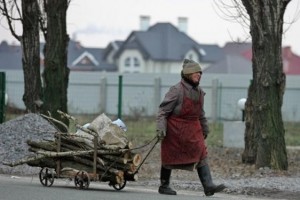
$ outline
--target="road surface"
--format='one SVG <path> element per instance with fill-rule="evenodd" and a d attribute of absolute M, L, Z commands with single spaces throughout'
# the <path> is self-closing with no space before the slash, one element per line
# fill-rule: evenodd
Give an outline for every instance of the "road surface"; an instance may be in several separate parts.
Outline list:
<path fill-rule="evenodd" d="M 0 200 L 82 200 L 86 199 L 91 200 L 158 200 L 201 200 L 241 200 L 271 200 L 269 199 L 256 198 L 236 195 L 229 195 L 221 193 L 216 194 L 212 197 L 205 197 L 203 192 L 178 191 L 178 195 L 174 196 L 162 195 L 158 194 L 156 188 L 137 186 L 139 184 L 130 185 L 130 181 L 123 190 L 117 191 L 108 185 L 107 182 L 91 182 L 90 187 L 86 190 L 80 190 L 76 189 L 73 182 L 66 179 L 55 179 L 53 186 L 47 187 L 42 186 L 39 181 L 38 176 L 28 177 L 23 177 L 7 175 L 0 175 Z"/>

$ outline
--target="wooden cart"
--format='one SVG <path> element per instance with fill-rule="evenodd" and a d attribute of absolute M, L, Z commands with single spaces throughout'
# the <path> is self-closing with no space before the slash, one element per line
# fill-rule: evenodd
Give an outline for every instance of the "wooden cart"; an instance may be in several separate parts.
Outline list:
<path fill-rule="evenodd" d="M 98 142 L 97 134 L 94 134 L 94 150 L 85 152 L 91 154 L 93 154 L 93 162 L 92 167 L 76 168 L 62 168 L 61 164 L 63 161 L 61 158 L 57 157 L 54 165 L 51 167 L 48 166 L 42 167 L 39 173 L 39 178 L 41 185 L 49 187 L 53 185 L 55 179 L 61 178 L 65 178 L 74 180 L 75 187 L 79 189 L 87 189 L 89 186 L 91 181 L 108 182 L 109 186 L 111 186 L 116 190 L 122 190 L 126 185 L 127 181 L 137 181 L 137 174 L 139 170 L 142 165 L 154 148 L 159 141 L 156 137 L 148 143 L 140 147 L 134 149 L 135 150 L 142 148 L 151 144 L 153 144 L 143 160 L 139 154 L 133 154 L 135 155 L 129 159 L 132 164 L 124 165 L 124 159 L 124 155 L 133 149 L 125 150 L 119 156 L 114 156 L 112 161 L 109 166 L 103 167 L 99 167 L 98 158 L 102 152 L 98 148 Z M 55 139 L 57 146 L 57 153 L 68 154 L 68 152 L 61 152 L 62 144 L 61 140 L 62 138 L 62 134 L 57 134 Z M 77 127 L 85 131 L 90 131 L 81 126 Z M 79 151 L 76 153 L 80 154 L 84 152 Z M 73 150 L 73 155 L 76 154 Z M 121 161 L 123 164 L 120 164 Z"/>

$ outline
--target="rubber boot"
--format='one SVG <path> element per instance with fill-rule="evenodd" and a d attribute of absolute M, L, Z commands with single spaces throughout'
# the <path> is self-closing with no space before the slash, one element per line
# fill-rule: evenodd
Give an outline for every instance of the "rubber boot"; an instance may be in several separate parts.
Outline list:
<path fill-rule="evenodd" d="M 162 166 L 161 168 L 160 177 L 161 184 L 158 191 L 161 194 L 171 195 L 175 195 L 178 193 L 170 187 L 170 183 L 171 169 L 167 169 Z"/>
<path fill-rule="evenodd" d="M 205 165 L 198 168 L 197 169 L 197 170 L 199 177 L 204 189 L 204 192 L 206 196 L 210 196 L 214 195 L 214 193 L 220 192 L 224 190 L 226 188 L 225 185 L 221 184 L 220 185 L 216 185 L 213 183 L 209 167 L 208 165 Z"/>

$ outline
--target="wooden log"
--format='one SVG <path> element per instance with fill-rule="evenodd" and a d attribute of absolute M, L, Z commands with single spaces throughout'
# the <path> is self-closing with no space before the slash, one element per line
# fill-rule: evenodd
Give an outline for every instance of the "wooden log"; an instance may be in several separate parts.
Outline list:
<path fill-rule="evenodd" d="M 29 163 L 35 161 L 37 161 L 41 159 L 46 158 L 44 155 L 35 155 L 35 156 L 24 158 L 14 162 L 3 162 L 3 165 L 6 165 L 12 167 L 20 165 Z"/>
<path fill-rule="evenodd" d="M 92 141 L 91 140 L 91 144 L 87 143 L 82 139 L 74 137 L 69 137 L 65 136 L 61 138 L 62 142 L 62 144 L 67 144 L 83 149 L 93 149 Z"/>
<path fill-rule="evenodd" d="M 142 160 L 142 156 L 139 154 L 135 154 L 133 157 L 132 163 L 136 166 L 139 166 L 140 165 Z"/>
<path fill-rule="evenodd" d="M 61 177 L 71 178 L 75 177 L 75 176 L 79 171 L 80 170 L 69 167 L 64 167 L 63 169 L 62 167 L 61 174 L 60 173 Z"/>
<path fill-rule="evenodd" d="M 124 179 L 128 181 L 137 181 L 138 179 L 138 175 L 135 173 L 125 172 L 124 175 Z"/>
<path fill-rule="evenodd" d="M 108 155 L 104 155 L 104 154 L 102 155 L 97 155 L 100 157 L 105 160 L 107 160 L 111 162 L 117 163 L 126 164 L 128 160 L 126 158 L 118 156 Z"/>
<path fill-rule="evenodd" d="M 129 163 L 126 165 L 125 171 L 131 172 L 135 172 L 137 170 L 137 166 L 133 165 L 135 164 Z"/>
<path fill-rule="evenodd" d="M 132 141 L 131 143 L 130 141 L 126 144 L 128 145 L 124 148 L 132 149 L 133 147 Z"/>
<path fill-rule="evenodd" d="M 62 148 L 69 149 L 69 151 L 73 151 L 84 150 L 89 150 L 85 148 L 83 149 L 77 146 L 78 145 L 74 146 L 74 145 L 63 142 L 61 144 Z"/>
<path fill-rule="evenodd" d="M 31 147 L 37 148 L 39 149 L 43 149 L 49 151 L 56 151 L 56 145 L 57 145 L 55 141 L 35 141 L 27 140 L 26 143 Z"/>
<path fill-rule="evenodd" d="M 55 119 L 55 118 L 50 117 L 43 114 L 41 114 L 41 116 L 47 119 L 57 123 L 61 125 L 66 129 L 64 130 L 68 130 L 68 129 L 67 125 L 60 121 Z"/>
<path fill-rule="evenodd" d="M 26 162 L 27 165 L 34 167 L 42 167 L 40 168 L 46 167 L 55 169 L 56 165 L 55 159 L 49 158 L 44 158 L 42 159 L 34 160 Z"/>
<path fill-rule="evenodd" d="M 79 171 L 88 171 L 86 172 L 92 171 L 92 166 L 86 165 L 85 163 L 77 162 L 79 161 L 69 160 L 63 160 L 61 163 L 61 167 L 62 169 L 71 168 L 75 169 Z M 69 175 L 73 175 L 71 173 L 71 171 Z"/>
<path fill-rule="evenodd" d="M 83 135 L 79 135 L 75 133 L 61 133 L 59 132 L 55 134 L 55 136 L 59 136 L 60 135 L 66 137 L 77 138 L 86 139 L 90 140 L 92 138 L 88 137 L 87 137 Z"/>
<path fill-rule="evenodd" d="M 40 150 L 42 151 L 38 151 L 35 153 L 43 155 L 46 157 L 66 157 L 73 156 L 84 155 L 93 153 L 93 150 L 83 151 L 76 151 L 60 152 L 46 151 Z"/>
<path fill-rule="evenodd" d="M 112 163 L 108 164 L 107 162 L 106 166 L 110 166 L 119 170 L 122 170 L 124 172 L 135 172 L 137 168 L 137 167 L 132 164 L 133 163 L 128 163 L 124 165 L 125 164 L 116 163 Z"/>
<path fill-rule="evenodd" d="M 139 166 L 141 164 L 142 160 L 142 156 L 140 154 L 136 153 L 132 153 L 129 155 L 128 162 L 129 162 L 133 164 L 135 166 Z"/>
<path fill-rule="evenodd" d="M 114 176 L 110 176 L 111 178 L 110 180 L 112 184 L 119 184 L 123 183 L 125 179 L 124 178 L 124 172 L 116 169 L 110 168 L 108 171 L 109 173 L 113 175 Z M 104 175 L 105 177 L 105 174 Z"/>
<path fill-rule="evenodd" d="M 121 148 L 119 146 L 115 145 L 110 145 L 102 144 L 98 147 L 101 149 L 112 150 L 121 150 Z"/>

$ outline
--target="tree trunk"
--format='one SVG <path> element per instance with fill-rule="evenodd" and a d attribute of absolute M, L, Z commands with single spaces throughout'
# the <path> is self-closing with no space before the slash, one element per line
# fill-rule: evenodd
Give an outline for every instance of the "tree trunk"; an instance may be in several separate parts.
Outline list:
<path fill-rule="evenodd" d="M 40 65 L 40 58 L 39 25 L 39 8 L 38 4 L 36 0 L 27 0 L 22 2 L 23 26 L 23 34 L 21 39 L 22 55 L 22 59 L 24 75 L 24 91 L 23 100 L 27 111 L 37 113 L 35 112 L 39 112 L 41 104 L 42 103 L 40 99 L 41 95 L 41 88 Z"/>
<path fill-rule="evenodd" d="M 47 14 L 47 24 L 46 43 L 44 51 L 45 53 L 45 69 L 43 74 L 44 82 L 44 97 L 45 103 L 44 108 L 44 112 L 50 111 L 53 117 L 58 120 L 64 122 L 68 126 L 69 123 L 67 119 L 60 117 L 62 116 L 57 113 L 57 109 L 67 113 L 67 90 L 69 78 L 69 69 L 67 66 L 67 49 L 69 40 L 69 36 L 67 35 L 66 22 L 66 14 L 68 6 L 68 0 L 53 0 L 51 1 L 46 1 L 45 9 Z M 63 131 L 66 131 L 61 125 L 57 124 L 57 127 Z"/>
<path fill-rule="evenodd" d="M 257 168 L 264 167 L 270 167 L 274 169 L 287 170 L 288 166 L 286 149 L 284 135 L 285 132 L 283 123 L 281 110 L 285 85 L 285 74 L 283 73 L 282 56 L 282 41 L 283 17 L 288 1 L 282 0 L 267 0 L 263 1 L 251 0 L 242 0 L 243 3 L 250 17 L 250 33 L 252 37 L 252 45 L 253 79 L 248 91 L 248 98 L 246 104 L 246 119 L 245 142 L 245 149 L 242 158 L 243 162 L 250 163 L 255 163 Z"/>

